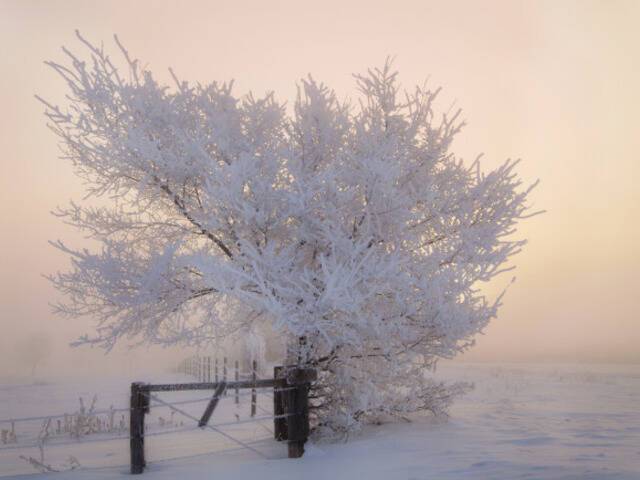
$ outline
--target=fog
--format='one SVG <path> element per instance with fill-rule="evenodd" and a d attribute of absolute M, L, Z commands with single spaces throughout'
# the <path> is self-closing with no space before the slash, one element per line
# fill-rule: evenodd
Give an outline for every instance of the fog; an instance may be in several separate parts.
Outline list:
<path fill-rule="evenodd" d="M 533 197 L 536 206 L 548 212 L 524 223 L 519 233 L 531 242 L 515 260 L 517 280 L 509 289 L 499 316 L 462 360 L 500 362 L 640 362 L 639 340 L 640 200 L 638 154 L 640 147 L 636 116 L 640 106 L 640 64 L 639 3 L 632 1 L 426 2 L 326 1 L 306 4 L 292 1 L 244 2 L 113 1 L 109 2 L 0 0 L 0 68 L 2 111 L 0 115 L 0 219 L 0 377 L 29 376 L 34 368 L 24 353 L 43 349 L 46 355 L 35 368 L 36 375 L 90 374 L 168 368 L 187 352 L 154 348 L 130 350 L 124 344 L 106 357 L 101 350 L 69 348 L 68 343 L 93 328 L 90 320 L 69 320 L 52 316 L 49 305 L 59 297 L 42 275 L 66 268 L 67 260 L 46 241 L 59 238 L 79 246 L 87 241 L 48 213 L 57 205 L 82 197 L 82 186 L 69 165 L 57 158 L 58 148 L 33 94 L 64 104 L 64 85 L 42 62 L 49 59 L 62 60 L 61 44 L 79 51 L 74 29 L 117 54 L 111 38 L 115 32 L 133 55 L 167 83 L 169 66 L 183 79 L 205 82 L 235 78 L 238 92 L 275 90 L 281 100 L 295 96 L 295 81 L 310 72 L 346 97 L 355 93 L 351 74 L 382 63 L 387 55 L 395 55 L 395 64 L 406 87 L 424 80 L 443 87 L 443 108 L 453 103 L 462 108 L 468 123 L 453 149 L 468 160 L 483 152 L 487 168 L 510 158 L 522 158 L 520 172 L 526 181 L 542 180 Z M 498 292 L 511 281 L 510 273 L 490 286 L 490 293 Z"/>

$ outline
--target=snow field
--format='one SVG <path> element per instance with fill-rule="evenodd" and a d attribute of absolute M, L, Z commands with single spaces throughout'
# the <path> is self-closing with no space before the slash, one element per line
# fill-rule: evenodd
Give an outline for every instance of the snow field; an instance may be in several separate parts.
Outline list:
<path fill-rule="evenodd" d="M 214 432 L 193 430 L 176 434 L 152 436 L 147 439 L 148 468 L 143 477 L 154 479 L 209 479 L 213 475 L 229 478 L 276 479 L 290 478 L 321 479 L 496 479 L 631 480 L 640 478 L 640 370 L 637 365 L 506 365 L 446 363 L 435 374 L 442 379 L 474 381 L 476 388 L 455 404 L 447 421 L 416 416 L 411 423 L 390 423 L 369 427 L 346 443 L 309 445 L 304 458 L 297 460 L 287 460 L 285 446 L 271 440 L 271 422 L 244 423 L 226 431 L 251 444 L 270 459 L 265 459 L 228 441 Z M 92 384 L 87 382 L 80 384 L 68 381 L 43 385 L 6 385 L 0 388 L 0 418 L 73 409 L 79 394 L 90 395 L 97 392 L 102 403 L 126 404 L 127 379 Z M 61 461 L 68 452 L 77 457 L 82 466 L 79 470 L 55 474 L 44 474 L 41 478 L 83 480 L 128 478 L 128 444 L 126 439 L 108 442 L 80 443 L 69 450 L 47 448 L 46 459 Z M 16 460 L 20 451 L 0 451 L 0 476 L 34 472 L 24 461 Z M 217 423 L 229 418 L 234 419 L 236 411 L 231 392 L 211 419 Z M 203 395 L 202 391 L 173 394 L 170 402 Z M 270 410 L 270 397 L 259 395 L 260 407 L 258 416 Z M 197 417 L 204 408 L 204 403 L 181 406 Z M 151 410 L 151 425 L 156 424 L 160 412 Z M 239 410 L 248 417 L 248 403 L 245 399 Z"/>

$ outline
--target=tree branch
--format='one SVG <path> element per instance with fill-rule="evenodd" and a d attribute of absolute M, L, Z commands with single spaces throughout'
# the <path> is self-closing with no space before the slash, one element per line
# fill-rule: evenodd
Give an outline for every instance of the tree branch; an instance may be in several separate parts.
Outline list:
<path fill-rule="evenodd" d="M 170 197 L 175 205 L 183 216 L 198 229 L 200 233 L 206 236 L 212 241 L 231 259 L 233 259 L 233 255 L 230 249 L 218 238 L 209 231 L 189 213 L 183 201 L 178 194 L 174 193 L 166 183 L 162 183 L 157 176 L 154 175 L 154 180 L 166 194 Z"/>

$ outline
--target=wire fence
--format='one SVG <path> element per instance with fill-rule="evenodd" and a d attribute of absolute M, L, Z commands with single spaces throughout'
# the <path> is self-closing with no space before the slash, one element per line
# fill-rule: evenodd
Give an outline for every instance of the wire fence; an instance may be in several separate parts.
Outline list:
<path fill-rule="evenodd" d="M 57 471 L 51 465 L 51 458 L 74 453 L 77 447 L 88 446 L 81 452 L 88 452 L 95 457 L 97 451 L 105 452 L 117 449 L 119 459 L 125 459 L 128 449 L 126 444 L 108 449 L 91 447 L 88 451 L 89 445 L 122 441 L 130 439 L 129 426 L 130 406 L 121 406 L 97 409 L 95 397 L 88 407 L 81 401 L 81 407 L 74 412 L 0 419 L 0 465 L 8 465 L 13 462 L 13 469 L 6 472 L 0 467 L 0 475 L 30 472 L 34 467 L 43 471 Z M 271 458 L 252 445 L 259 439 L 273 439 L 273 430 L 265 423 L 284 418 L 290 415 L 273 415 L 273 392 L 286 391 L 292 388 L 257 387 L 250 390 L 226 392 L 216 396 L 211 395 L 185 399 L 183 394 L 171 399 L 153 394 L 150 399 L 150 410 L 146 424 L 145 437 L 171 438 L 170 435 L 189 435 L 198 431 L 207 430 L 229 442 L 265 458 Z M 198 427 L 198 417 L 202 412 L 205 402 L 211 402 L 213 398 L 223 399 L 227 397 L 216 412 L 217 421 Z M 183 456 L 189 456 L 192 452 L 188 451 L 183 439 L 179 442 L 168 442 L 174 459 L 179 446 L 184 452 Z M 239 372 L 234 377 L 256 378 L 255 372 Z M 192 444 L 202 451 L 200 437 L 194 437 Z M 40 454 L 34 456 L 24 456 L 34 450 Z M 100 463 L 88 466 L 104 466 Z M 206 381 L 209 377 L 199 378 Z M 261 414 L 255 414 L 257 408 Z M 248 431 L 244 426 L 252 427 Z"/>
<path fill-rule="evenodd" d="M 0 424 L 22 423 L 23 422 L 50 420 L 58 419 L 77 415 L 77 413 L 63 413 L 59 414 L 55 414 L 39 416 L 7 418 L 0 419 Z M 227 395 L 222 395 L 219 397 L 214 397 L 210 396 L 180 401 L 172 402 L 171 405 L 181 405 L 199 403 L 209 401 L 213 398 L 223 398 Z M 115 407 L 113 408 L 97 410 L 90 412 L 94 415 L 101 415 L 115 413 L 129 412 L 131 407 Z M 269 387 L 256 387 L 257 390 L 272 390 L 277 392 L 282 391 L 292 390 L 292 387 L 289 387 L 273 389 Z M 243 397 L 251 396 L 253 393 L 249 391 L 234 394 L 234 396 Z M 168 407 L 165 403 L 151 403 L 151 407 Z M 269 391 L 263 391 L 259 393 L 271 399 L 273 395 Z"/>
<path fill-rule="evenodd" d="M 202 397 L 191 399 L 166 402 L 153 395 L 150 407 L 156 411 L 160 408 L 168 409 L 179 413 L 183 412 L 176 406 L 191 405 L 208 402 L 214 399 L 222 399 L 225 395 Z M 91 442 L 96 441 L 106 441 L 129 438 L 129 435 L 103 436 L 107 432 L 95 431 L 78 435 L 74 441 L 64 442 L 48 441 L 48 445 L 57 446 Z M 11 424 L 39 421 L 48 421 L 63 418 L 76 418 L 79 413 L 65 413 L 41 416 L 21 417 L 0 419 L 0 423 Z M 218 427 L 244 424 L 287 417 L 287 415 L 264 415 L 242 420 L 238 419 L 231 421 L 215 424 L 211 426 Z M 87 419 L 98 415 L 127 412 L 131 411 L 131 407 L 114 408 L 91 411 L 83 414 Z M 7 445 L 0 445 L 0 451 L 36 447 L 41 443 Z M 272 394 L 263 390 L 272 390 L 278 392 L 292 390 L 292 387 L 271 389 L 263 386 L 258 393 L 267 398 L 272 398 Z M 181 428 L 170 430 L 145 432 L 145 436 L 168 434 L 180 431 L 185 431 L 189 428 Z M 252 391 L 239 392 L 238 397 L 249 397 L 253 395 Z M 256 407 L 266 413 L 271 413 L 261 405 Z M 85 438 L 92 435 L 102 435 L 98 438 Z M 196 425 L 193 430 L 200 428 Z M 190 414 L 186 417 L 192 419 Z"/>
<path fill-rule="evenodd" d="M 145 432 L 145 437 L 171 434 L 192 431 L 201 430 L 206 427 L 215 429 L 223 427 L 240 425 L 265 421 L 270 421 L 278 419 L 290 417 L 292 414 L 283 414 L 281 415 L 265 415 L 248 419 L 209 424 L 204 427 L 200 427 L 197 425 L 170 429 L 158 431 Z M 79 445 L 87 443 L 101 442 L 105 442 L 130 438 L 129 434 L 123 435 L 94 438 L 84 438 L 67 441 L 47 441 L 44 445 L 48 447 L 57 447 L 71 445 Z M 0 447 L 0 452 L 4 451 L 34 448 L 40 448 L 44 444 L 39 442 L 28 444 L 20 444 Z M 167 403 L 166 407 L 174 409 L 188 418 L 197 422 L 197 418 L 174 407 L 179 403 Z M 265 412 L 269 412 L 262 407 L 258 407 Z"/>

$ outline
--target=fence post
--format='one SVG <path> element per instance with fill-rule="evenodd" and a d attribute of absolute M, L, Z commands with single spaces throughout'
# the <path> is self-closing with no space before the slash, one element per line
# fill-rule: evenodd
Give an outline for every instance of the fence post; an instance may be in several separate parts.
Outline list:
<path fill-rule="evenodd" d="M 288 416 L 287 419 L 288 458 L 300 458 L 304 453 L 304 446 L 308 438 L 310 428 L 309 425 L 309 413 L 308 396 L 311 382 L 317 378 L 316 369 L 295 367 L 288 370 L 285 383 L 288 388 L 284 393 L 285 401 L 285 411 Z"/>
<path fill-rule="evenodd" d="M 255 387 L 251 391 L 251 417 L 255 417 L 256 413 L 257 403 L 257 393 Z M 253 359 L 252 364 L 252 380 L 255 382 L 257 378 L 257 361 Z"/>
<path fill-rule="evenodd" d="M 223 382 L 227 382 L 227 356 L 223 357 Z M 226 396 L 226 391 L 225 389 L 224 395 Z"/>
<path fill-rule="evenodd" d="M 273 397 L 274 401 L 274 416 L 279 417 L 285 415 L 285 406 L 284 402 L 285 400 L 283 386 L 279 386 L 274 389 L 274 393 Z M 287 418 L 285 417 L 274 419 L 274 438 L 278 441 L 287 440 Z M 284 366 L 274 366 L 274 379 L 282 378 Z"/>
<path fill-rule="evenodd" d="M 235 381 L 238 382 L 239 380 L 239 362 L 237 359 L 235 362 Z M 239 403 L 239 389 L 236 385 L 235 390 L 235 404 L 238 405 Z"/>
<path fill-rule="evenodd" d="M 218 383 L 219 381 L 219 373 L 218 358 L 216 355 L 215 362 L 215 383 Z"/>
<path fill-rule="evenodd" d="M 141 474 L 146 466 L 144 447 L 144 417 L 149 409 L 149 394 L 141 389 L 143 384 L 140 382 L 135 382 L 131 384 L 130 410 L 130 442 L 131 474 Z"/>

